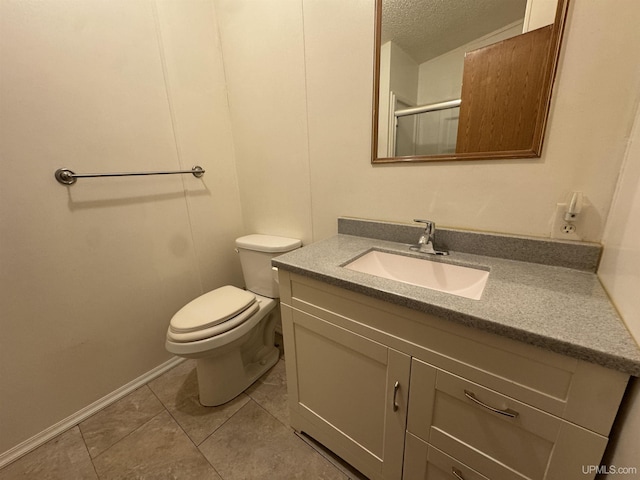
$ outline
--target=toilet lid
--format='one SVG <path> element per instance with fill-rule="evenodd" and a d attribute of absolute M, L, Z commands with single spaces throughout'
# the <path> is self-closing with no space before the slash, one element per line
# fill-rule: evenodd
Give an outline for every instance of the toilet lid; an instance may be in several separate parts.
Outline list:
<path fill-rule="evenodd" d="M 176 333 L 184 333 L 193 332 L 209 328 L 224 322 L 236 316 L 250 307 L 257 301 L 253 293 L 231 286 L 224 286 L 198 297 L 187 304 L 174 315 L 170 323 L 170 329 Z"/>
<path fill-rule="evenodd" d="M 249 320 L 260 308 L 259 301 L 257 301 L 238 315 L 226 321 L 208 328 L 203 329 L 191 332 L 174 332 L 170 325 L 167 333 L 167 337 L 170 341 L 181 343 L 190 342 L 194 342 L 216 336 L 226 332 L 239 326 Z"/>

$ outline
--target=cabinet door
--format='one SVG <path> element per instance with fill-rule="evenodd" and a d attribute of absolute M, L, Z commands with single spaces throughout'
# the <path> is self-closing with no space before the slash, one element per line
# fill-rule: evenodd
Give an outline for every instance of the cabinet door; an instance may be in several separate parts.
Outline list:
<path fill-rule="evenodd" d="M 285 342 L 289 400 L 292 427 L 311 436 L 328 447 L 371 479 L 401 479 L 410 367 L 410 357 L 406 355 L 316 317 L 282 304 L 283 329 Z"/>

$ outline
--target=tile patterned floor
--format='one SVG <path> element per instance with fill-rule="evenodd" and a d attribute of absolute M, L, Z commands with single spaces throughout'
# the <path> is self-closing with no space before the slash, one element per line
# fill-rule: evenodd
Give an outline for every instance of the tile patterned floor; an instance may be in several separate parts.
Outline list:
<path fill-rule="evenodd" d="M 188 360 L 18 460 L 0 470 L 0 480 L 28 479 L 49 480 L 173 479 L 226 480 L 274 479 L 278 480 L 301 479 L 343 480 L 365 478 L 326 452 L 312 448 L 289 427 L 284 361 L 282 360 L 244 393 L 232 401 L 220 407 L 202 407 L 198 401 L 195 361 Z"/>

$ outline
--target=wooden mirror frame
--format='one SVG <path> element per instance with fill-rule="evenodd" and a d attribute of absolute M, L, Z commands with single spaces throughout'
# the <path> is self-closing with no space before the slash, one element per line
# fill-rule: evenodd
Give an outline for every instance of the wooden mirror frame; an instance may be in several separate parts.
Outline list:
<path fill-rule="evenodd" d="M 378 125 L 379 103 L 380 73 L 380 59 L 382 24 L 382 0 L 376 0 L 375 25 L 374 74 L 373 99 L 372 140 L 372 163 L 375 164 L 465 160 L 486 160 L 505 159 L 538 158 L 541 154 L 547 120 L 549 112 L 553 85 L 560 53 L 560 49 L 567 13 L 569 0 L 558 0 L 554 22 L 551 26 L 550 42 L 545 64 L 545 73 L 543 79 L 531 145 L 525 149 L 474 152 L 415 156 L 389 157 L 381 158 L 377 156 L 378 148 Z"/>

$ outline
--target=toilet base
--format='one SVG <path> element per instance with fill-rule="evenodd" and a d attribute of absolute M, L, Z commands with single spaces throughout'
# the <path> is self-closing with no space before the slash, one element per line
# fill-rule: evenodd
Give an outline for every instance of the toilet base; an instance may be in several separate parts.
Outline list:
<path fill-rule="evenodd" d="M 264 316 L 257 325 L 235 341 L 208 352 L 209 354 L 197 356 L 197 372 L 200 403 L 204 406 L 219 406 L 231 400 L 242 393 L 268 370 L 274 366 L 279 359 L 280 351 L 275 345 L 275 326 L 280 317 L 278 308 L 273 302 L 263 310 Z"/>
<path fill-rule="evenodd" d="M 275 345 L 275 327 L 280 319 L 280 312 L 277 300 L 256 295 L 260 309 L 242 324 L 224 333 L 200 340 L 189 342 L 176 342 L 167 334 L 166 347 L 168 351 L 177 355 L 197 360 L 197 374 L 200 403 L 204 406 L 218 406 L 231 400 L 243 392 L 278 361 L 280 351 Z"/>
<path fill-rule="evenodd" d="M 279 360 L 279 350 L 274 345 L 260 360 L 247 364 L 242 361 L 241 354 L 238 350 L 230 352 L 222 357 L 218 357 L 213 361 L 207 358 L 201 358 L 197 360 L 197 370 L 199 394 L 199 401 L 204 406 L 218 406 L 228 402 L 242 393 L 268 370 L 274 366 Z"/>

